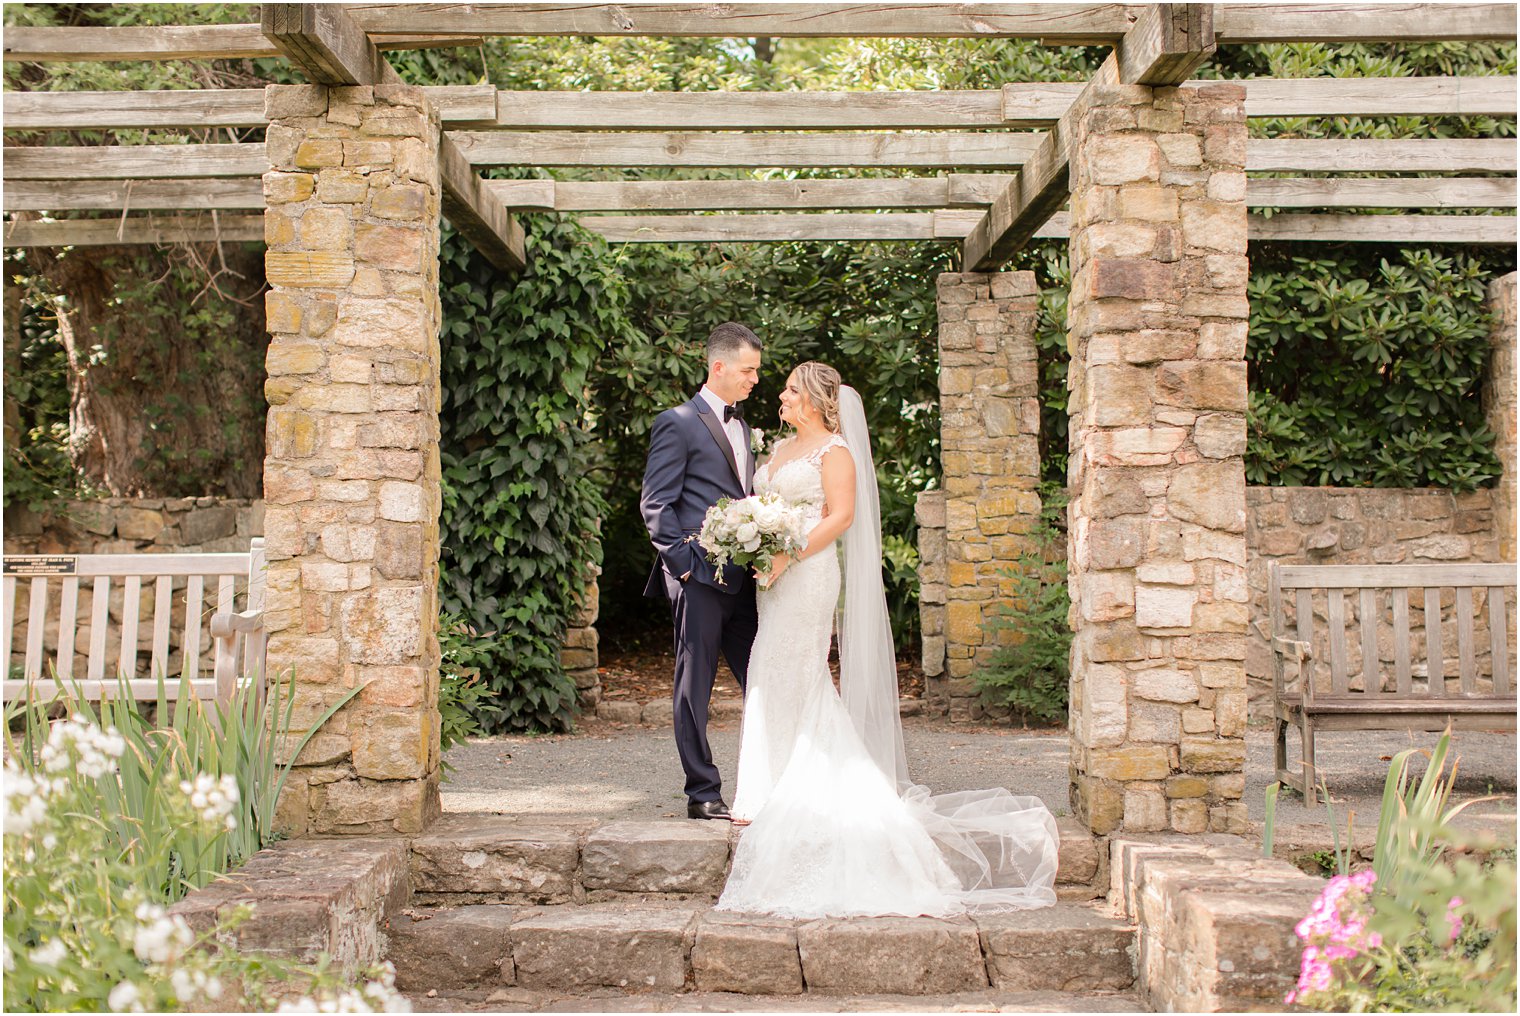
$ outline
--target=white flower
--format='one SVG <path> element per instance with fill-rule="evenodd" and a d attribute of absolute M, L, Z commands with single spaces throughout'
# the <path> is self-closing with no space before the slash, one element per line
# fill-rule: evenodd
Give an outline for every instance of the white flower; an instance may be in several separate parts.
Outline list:
<path fill-rule="evenodd" d="M 6 972 L 13 971 L 15 966 L 13 954 L 8 944 L 0 943 L 0 964 Z"/>
<path fill-rule="evenodd" d="M 179 789 L 189 799 L 189 803 L 203 821 L 215 825 L 225 825 L 229 830 L 236 827 L 235 820 L 228 821 L 240 797 L 235 777 L 227 774 L 218 780 L 207 774 L 199 774 L 194 782 L 182 781 Z"/>
<path fill-rule="evenodd" d="M 29 955 L 30 962 L 39 966 L 56 967 L 66 954 L 65 944 L 60 940 L 55 938 L 31 951 Z"/>
<path fill-rule="evenodd" d="M 746 549 L 755 549 L 747 545 L 753 543 L 758 544 L 760 532 L 759 526 L 752 522 L 747 522 L 739 527 L 735 535 L 738 542 L 746 545 Z"/>
<path fill-rule="evenodd" d="M 141 993 L 135 984 L 129 981 L 122 981 L 115 986 L 108 995 L 108 1004 L 111 1010 L 117 1012 L 131 1011 L 136 1012 L 143 1012 L 144 1008 L 141 998 Z"/>
<path fill-rule="evenodd" d="M 193 933 L 183 918 L 176 915 L 172 917 L 156 916 L 149 922 L 139 926 L 134 934 L 133 949 L 138 958 L 145 963 L 168 963 L 178 958 L 194 941 Z M 144 920 L 144 909 L 157 910 L 161 915 L 162 909 L 145 904 L 137 909 L 139 920 Z"/>
<path fill-rule="evenodd" d="M 752 454 L 758 456 L 764 451 L 765 447 L 766 433 L 762 430 L 758 428 L 751 428 L 750 445 Z"/>

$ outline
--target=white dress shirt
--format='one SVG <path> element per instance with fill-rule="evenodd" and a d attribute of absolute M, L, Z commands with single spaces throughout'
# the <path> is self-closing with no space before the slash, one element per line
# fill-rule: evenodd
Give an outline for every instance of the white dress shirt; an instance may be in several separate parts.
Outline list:
<path fill-rule="evenodd" d="M 728 403 L 704 385 L 699 393 L 717 415 L 732 447 L 739 472 L 741 487 L 747 491 L 747 485 L 743 482 L 747 471 L 749 449 L 745 440 L 743 425 L 738 417 L 724 422 L 724 411 Z"/>

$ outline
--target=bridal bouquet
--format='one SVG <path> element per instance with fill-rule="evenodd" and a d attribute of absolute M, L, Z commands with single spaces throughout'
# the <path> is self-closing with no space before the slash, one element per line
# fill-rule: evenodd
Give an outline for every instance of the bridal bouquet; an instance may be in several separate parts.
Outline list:
<path fill-rule="evenodd" d="M 722 567 L 729 563 L 744 565 L 767 563 L 773 555 L 801 551 L 807 543 L 804 509 L 775 494 L 757 494 L 738 500 L 723 498 L 707 511 L 702 528 L 695 538 L 716 566 L 714 578 L 722 584 Z"/>

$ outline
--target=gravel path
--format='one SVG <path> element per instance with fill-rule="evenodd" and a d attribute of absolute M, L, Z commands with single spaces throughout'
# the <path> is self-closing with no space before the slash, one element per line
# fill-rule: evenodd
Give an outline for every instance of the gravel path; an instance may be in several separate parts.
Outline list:
<path fill-rule="evenodd" d="M 445 811 L 496 812 L 523 816 L 649 819 L 684 816 L 683 779 L 670 729 L 589 721 L 574 735 L 486 737 L 451 749 L 445 760 L 456 769 L 442 788 Z M 910 716 L 903 721 L 909 766 L 914 779 L 939 792 L 1001 786 L 1040 797 L 1056 815 L 1067 814 L 1068 741 L 1064 730 L 1035 731 L 951 725 L 941 720 Z M 1335 794 L 1338 824 L 1353 810 L 1359 831 L 1374 828 L 1388 762 L 1381 759 L 1407 747 L 1432 747 L 1436 734 L 1370 731 L 1320 734 L 1317 744 L 1323 775 Z M 1453 736 L 1454 754 L 1461 757 L 1457 797 L 1500 796 L 1467 809 L 1463 819 L 1514 841 L 1516 826 L 1516 737 L 1511 734 L 1459 732 Z M 1253 821 L 1261 822 L 1265 789 L 1272 772 L 1271 726 L 1248 727 L 1246 800 Z M 1308 808 L 1294 794 L 1283 793 L 1277 808 L 1281 831 L 1304 827 L 1304 836 L 1327 827 L 1324 805 Z M 733 774 L 738 746 L 738 719 L 714 720 L 709 736 L 721 773 Z M 1293 737 L 1289 748 L 1296 760 L 1297 742 Z"/>

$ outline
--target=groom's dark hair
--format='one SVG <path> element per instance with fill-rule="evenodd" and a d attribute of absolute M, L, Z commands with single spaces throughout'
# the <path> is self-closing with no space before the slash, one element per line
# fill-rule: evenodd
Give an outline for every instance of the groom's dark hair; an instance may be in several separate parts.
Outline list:
<path fill-rule="evenodd" d="M 709 366 L 719 360 L 730 362 L 733 355 L 743 348 L 749 348 L 758 352 L 763 350 L 763 346 L 758 336 L 749 328 L 736 322 L 724 322 L 713 329 L 708 338 L 706 353 Z"/>

